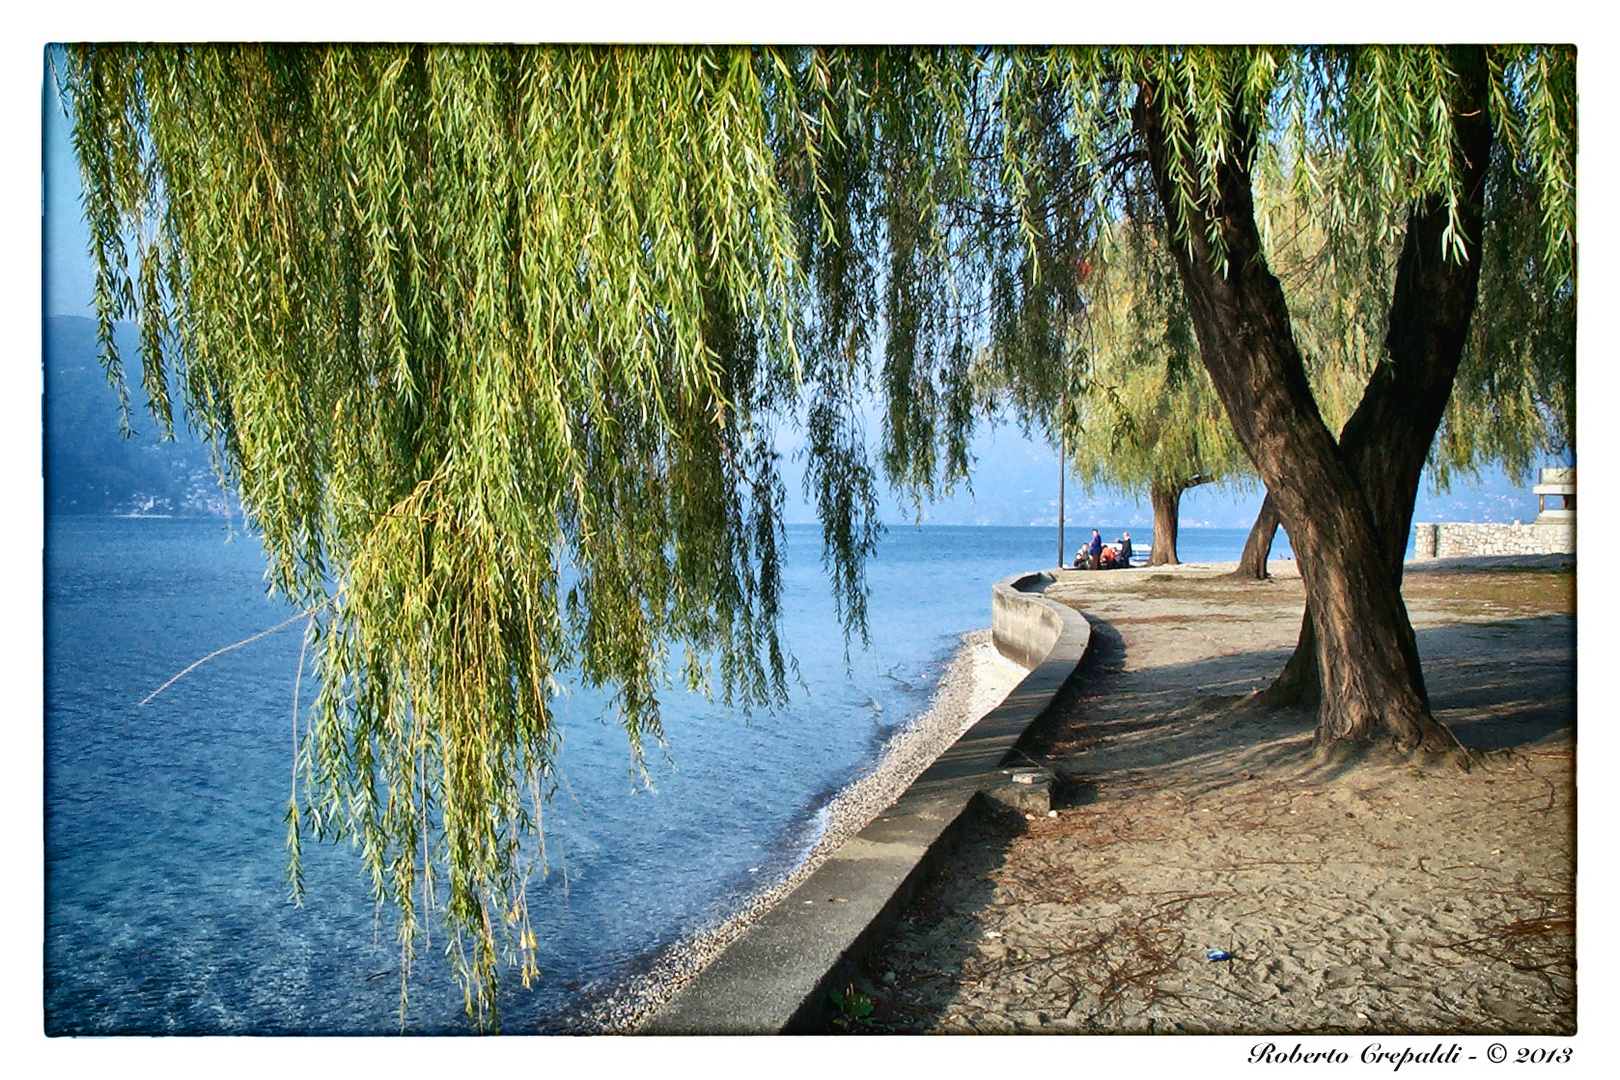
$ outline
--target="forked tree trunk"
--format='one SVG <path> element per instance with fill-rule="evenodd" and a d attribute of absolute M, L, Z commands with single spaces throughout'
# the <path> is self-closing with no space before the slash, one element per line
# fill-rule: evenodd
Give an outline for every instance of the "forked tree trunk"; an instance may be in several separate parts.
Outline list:
<path fill-rule="evenodd" d="M 1275 502 L 1268 492 L 1247 539 L 1237 568 L 1231 576 L 1243 580 L 1263 581 L 1269 578 L 1268 559 L 1280 521 Z"/>
<path fill-rule="evenodd" d="M 1321 419 L 1294 338 L 1282 288 L 1266 264 L 1255 218 L 1249 163 L 1254 133 L 1241 115 L 1236 117 L 1227 160 L 1214 167 L 1214 206 L 1184 211 L 1170 170 L 1168 145 L 1173 137 L 1198 146 L 1196 132 L 1167 133 L 1159 87 L 1144 85 L 1133 118 L 1144 139 L 1161 205 L 1178 242 L 1171 245 L 1205 364 L 1238 437 L 1274 499 L 1295 548 L 1313 617 L 1322 697 L 1317 732 L 1319 743 L 1390 741 L 1403 748 L 1441 750 L 1456 742 L 1430 715 L 1397 576 L 1389 571 L 1383 536 L 1357 470 Z M 1218 259 L 1209 240 L 1212 224 L 1221 234 L 1225 259 Z"/>
<path fill-rule="evenodd" d="M 1179 504 L 1183 489 L 1178 486 L 1167 488 L 1154 487 L 1150 491 L 1153 513 L 1153 537 L 1148 566 L 1174 565 L 1179 564 L 1177 545 L 1179 526 Z"/>
<path fill-rule="evenodd" d="M 1459 73 L 1463 75 L 1465 100 L 1459 103 L 1457 127 L 1464 158 L 1464 185 L 1457 221 L 1470 246 L 1468 260 L 1459 262 L 1444 247 L 1451 216 L 1445 203 L 1433 198 L 1411 209 L 1390 307 L 1386 360 L 1377 367 L 1339 440 L 1341 451 L 1360 480 L 1381 544 L 1381 562 L 1398 588 L 1403 577 L 1405 552 L 1423 467 L 1449 399 L 1478 294 L 1486 174 L 1492 142 L 1484 58 L 1479 48 L 1458 50 Z M 1268 704 L 1315 706 L 1322 696 L 1313 610 L 1308 600 L 1296 650 L 1264 697 Z M 1414 633 L 1407 621 L 1402 639 L 1421 692 L 1427 700 Z"/>

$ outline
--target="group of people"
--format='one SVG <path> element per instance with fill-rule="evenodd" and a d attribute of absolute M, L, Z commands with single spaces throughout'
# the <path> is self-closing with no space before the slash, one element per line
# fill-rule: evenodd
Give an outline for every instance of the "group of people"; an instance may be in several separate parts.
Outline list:
<path fill-rule="evenodd" d="M 1112 546 L 1104 544 L 1097 529 L 1093 529 L 1090 543 L 1077 551 L 1072 567 L 1078 569 L 1105 569 L 1124 568 L 1129 566 L 1132 553 L 1130 534 L 1127 530 Z"/>

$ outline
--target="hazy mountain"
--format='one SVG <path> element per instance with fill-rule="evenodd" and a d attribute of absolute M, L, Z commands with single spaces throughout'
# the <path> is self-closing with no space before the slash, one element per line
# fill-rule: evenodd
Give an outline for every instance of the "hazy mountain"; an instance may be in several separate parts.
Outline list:
<path fill-rule="evenodd" d="M 1058 518 L 1058 460 L 1051 448 L 1023 438 L 1014 426 L 981 429 L 974 441 L 971 486 L 922 509 L 923 522 L 962 525 L 1056 525 Z M 1508 522 L 1535 518 L 1538 503 L 1530 488 L 1534 481 L 1515 486 L 1500 469 L 1494 467 L 1469 483 L 1456 483 L 1446 495 L 1431 493 L 1427 477 L 1417 499 L 1414 521 Z M 1265 496 L 1257 481 L 1198 487 L 1185 493 L 1181 506 L 1181 527 L 1250 528 Z M 1150 501 L 1107 489 L 1088 494 L 1071 478 L 1066 485 L 1064 518 L 1067 527 L 1149 529 L 1153 518 Z M 784 472 L 788 487 L 787 518 L 794 523 L 814 521 L 814 507 L 802 492 L 803 463 L 792 458 L 794 452 L 785 452 Z M 886 490 L 879 510 L 886 524 L 912 523 L 918 517 Z"/>
<path fill-rule="evenodd" d="M 98 359 L 95 321 L 84 318 L 61 316 L 44 320 L 43 458 L 46 512 L 52 514 L 218 515 L 236 507 L 221 491 L 210 464 L 208 452 L 197 437 L 184 427 L 184 410 L 176 400 L 176 433 L 170 442 L 159 439 L 160 426 L 147 409 L 147 399 L 137 386 L 132 391 L 130 423 L 133 432 L 127 437 L 120 430 L 117 397 Z M 119 325 L 114 336 L 127 366 L 138 370 L 138 340 L 133 326 Z"/>

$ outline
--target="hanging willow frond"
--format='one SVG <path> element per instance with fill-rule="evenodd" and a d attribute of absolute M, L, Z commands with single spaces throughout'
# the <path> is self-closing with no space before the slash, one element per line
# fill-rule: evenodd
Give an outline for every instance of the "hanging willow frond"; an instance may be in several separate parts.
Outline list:
<path fill-rule="evenodd" d="M 657 703 L 671 641 L 711 657 L 725 697 L 756 705 L 784 692 L 782 655 L 776 639 L 781 495 L 766 404 L 798 384 L 792 314 L 801 303 L 794 223 L 777 179 L 770 124 L 791 130 L 790 104 L 764 83 L 748 51 L 90 46 L 71 51 L 67 73 L 101 274 L 96 295 L 104 326 L 139 311 L 148 389 L 167 415 L 167 375 L 178 375 L 266 543 L 275 590 L 305 609 L 330 601 L 315 634 L 319 682 L 300 820 L 320 836 L 355 836 L 378 895 L 398 907 L 400 944 L 410 951 L 422 924 L 420 880 L 436 865 L 472 1013 L 489 1017 L 503 939 L 533 958 L 521 929 L 524 848 L 556 746 L 550 697 L 565 671 L 612 689 L 634 753 L 659 734 Z M 119 241 L 128 234 L 141 298 L 132 300 Z"/>
<path fill-rule="evenodd" d="M 1121 222 L 1098 253 L 1101 267 L 1087 279 L 1087 315 L 1075 328 L 1077 352 L 1084 355 L 1086 390 L 1071 397 L 1061 415 L 1072 471 L 1087 489 L 1109 488 L 1139 495 L 1152 491 L 1183 490 L 1197 477 L 1216 482 L 1246 482 L 1249 466 L 1208 375 L 1199 360 L 1197 344 L 1162 226 L 1150 219 Z"/>

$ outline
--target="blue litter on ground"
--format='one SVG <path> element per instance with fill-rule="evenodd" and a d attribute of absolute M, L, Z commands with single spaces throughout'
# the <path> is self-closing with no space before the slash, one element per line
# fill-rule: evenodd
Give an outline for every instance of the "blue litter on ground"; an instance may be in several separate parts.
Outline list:
<path fill-rule="evenodd" d="M 1233 958 L 1230 953 L 1220 950 L 1207 950 L 1205 955 L 1210 962 L 1218 962 L 1229 961 Z"/>

